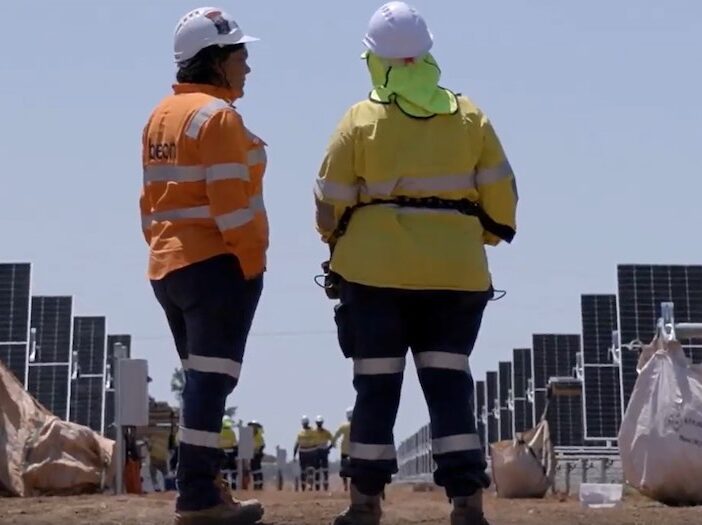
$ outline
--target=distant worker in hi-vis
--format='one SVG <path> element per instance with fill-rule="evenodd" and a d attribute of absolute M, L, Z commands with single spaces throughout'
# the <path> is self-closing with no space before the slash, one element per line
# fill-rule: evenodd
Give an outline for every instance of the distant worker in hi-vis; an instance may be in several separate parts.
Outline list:
<path fill-rule="evenodd" d="M 350 431 L 351 505 L 333 521 L 335 525 L 378 525 L 381 517 L 381 493 L 398 468 L 392 432 L 400 399 L 407 349 L 411 350 L 430 413 L 433 457 L 437 467 L 433 478 L 452 500 L 451 525 L 486 525 L 482 509 L 482 490 L 490 485 L 473 414 L 473 382 L 468 364 L 486 306 L 494 294 L 484 246 L 513 240 L 517 197 L 514 175 L 490 121 L 469 99 L 439 86 L 440 68 L 430 52 L 434 39 L 420 13 L 401 1 L 383 5 L 372 17 L 363 42 L 368 50 L 362 55 L 373 86 L 367 99 L 352 106 L 341 119 L 328 147 L 315 187 L 317 228 L 332 251 L 325 282 L 329 296 L 341 299 L 334 312 L 341 349 L 346 357 L 353 359 L 356 397 Z"/>
<path fill-rule="evenodd" d="M 247 339 L 262 289 L 268 242 L 268 222 L 263 200 L 262 184 L 266 165 L 265 143 L 245 127 L 241 116 L 232 104 L 244 94 L 245 79 L 249 72 L 247 43 L 257 40 L 244 34 L 231 15 L 214 8 L 198 8 L 184 15 L 175 27 L 174 52 L 177 70 L 173 93 L 164 98 L 153 111 L 143 131 L 143 189 L 140 203 L 143 233 L 149 248 L 148 276 L 157 299 L 165 313 L 185 374 L 177 472 L 176 525 L 243 525 L 259 521 L 264 510 L 256 500 L 244 502 L 233 500 L 228 487 L 224 492 L 218 481 L 223 458 L 219 440 L 226 399 L 238 383 Z"/>
<path fill-rule="evenodd" d="M 347 474 L 349 459 L 350 437 L 350 427 L 353 411 L 353 407 L 348 407 L 346 410 L 346 420 L 339 426 L 332 439 L 332 447 L 336 447 L 337 441 L 341 438 L 340 457 L 340 476 L 342 479 L 344 491 L 348 491 L 348 472 Z"/>
<path fill-rule="evenodd" d="M 317 476 L 315 480 L 315 490 L 323 489 L 325 491 L 329 491 L 329 456 L 333 437 L 330 431 L 324 427 L 324 416 L 318 415 L 315 420 L 316 426 L 315 431 L 314 429 L 317 448 Z"/>
<path fill-rule="evenodd" d="M 308 479 L 309 475 L 316 476 L 318 459 L 317 446 L 317 436 L 315 430 L 310 427 L 310 420 L 306 415 L 301 418 L 302 428 L 297 435 L 293 451 L 293 460 L 299 455 L 300 478 L 301 490 L 306 491 L 309 482 L 311 489 L 314 479 Z"/>

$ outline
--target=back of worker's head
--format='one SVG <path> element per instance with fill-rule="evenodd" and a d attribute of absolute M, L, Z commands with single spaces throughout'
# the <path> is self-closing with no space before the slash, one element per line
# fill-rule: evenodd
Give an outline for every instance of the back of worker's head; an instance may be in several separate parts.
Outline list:
<path fill-rule="evenodd" d="M 301 421 L 302 426 L 304 429 L 308 429 L 310 425 L 310 421 L 308 416 L 304 415 L 306 416 L 302 416 Z"/>
<path fill-rule="evenodd" d="M 222 47 L 214 45 L 203 49 L 196 54 L 193 58 L 179 65 L 176 75 L 176 80 L 180 83 L 189 83 L 204 84 L 216 86 L 226 86 L 226 81 L 222 72 L 224 63 L 229 57 L 233 53 L 245 47 L 244 43 Z"/>
<path fill-rule="evenodd" d="M 324 423 L 324 418 L 320 415 L 318 415 L 315 420 L 315 422 L 318 428 L 322 428 Z"/>
<path fill-rule="evenodd" d="M 363 41 L 368 50 L 377 56 L 386 59 L 408 59 L 420 57 L 429 52 L 433 44 L 433 37 L 424 19 L 415 8 L 401 1 L 391 1 L 380 7 L 370 19 L 369 26 Z"/>

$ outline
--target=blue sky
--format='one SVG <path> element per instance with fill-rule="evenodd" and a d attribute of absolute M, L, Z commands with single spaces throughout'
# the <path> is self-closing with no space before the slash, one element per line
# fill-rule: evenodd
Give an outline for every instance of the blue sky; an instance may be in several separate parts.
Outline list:
<path fill-rule="evenodd" d="M 695 0 L 594 0 L 583 4 L 553 0 L 472 2 L 419 0 L 414 3 L 426 17 L 436 39 L 433 52 L 443 70 L 442 84 L 469 96 L 491 117 L 516 172 L 520 191 L 517 240 L 489 251 L 495 286 L 509 291 L 505 299 L 489 306 L 471 365 L 477 376 L 511 356 L 511 348 L 531 345 L 532 332 L 580 332 L 579 294 L 616 291 L 616 263 L 702 263 L 699 151 L 702 140 L 702 75 L 698 64 L 702 42 L 702 3 Z M 145 278 L 146 247 L 141 236 L 137 201 L 141 182 L 140 135 L 151 108 L 169 91 L 173 79 L 172 32 L 179 17 L 198 4 L 177 0 L 38 1 L 3 5 L 2 118 L 0 208 L 0 260 L 34 262 L 33 293 L 75 295 L 78 315 L 107 315 L 110 332 L 133 333 L 135 356 L 148 358 L 154 397 L 170 400 L 169 379 L 177 361 L 164 317 Z M 271 245 L 265 289 L 247 351 L 241 385 L 229 401 L 240 406 L 240 417 L 259 419 L 266 427 L 269 445 L 291 446 L 302 414 L 322 414 L 335 427 L 352 401 L 351 368 L 336 346 L 331 304 L 311 280 L 326 252 L 314 231 L 312 185 L 330 133 L 347 107 L 367 94 L 370 82 L 359 55 L 366 23 L 380 2 L 328 0 L 324 2 L 227 2 L 219 5 L 235 16 L 245 31 L 263 39 L 249 47 L 251 68 L 246 96 L 237 104 L 248 126 L 270 144 L 265 191 L 271 226 Z M 413 370 L 408 368 L 396 433 L 398 442 L 424 423 L 428 416 Z"/>

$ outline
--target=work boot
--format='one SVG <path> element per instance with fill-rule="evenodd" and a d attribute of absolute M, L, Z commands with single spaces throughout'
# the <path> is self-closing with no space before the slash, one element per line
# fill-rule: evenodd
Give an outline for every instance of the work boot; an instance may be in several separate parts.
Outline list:
<path fill-rule="evenodd" d="M 382 513 L 380 502 L 380 495 L 370 496 L 365 495 L 359 492 L 355 485 L 351 484 L 351 503 L 349 507 L 335 518 L 331 525 L 379 525 Z"/>
<path fill-rule="evenodd" d="M 264 510 L 259 500 L 252 500 L 240 501 L 232 497 L 232 493 L 226 481 L 219 473 L 213 482 L 219 491 L 221 503 L 214 507 L 198 511 L 176 511 L 175 525 L 251 525 L 257 523 L 264 514 Z"/>
<path fill-rule="evenodd" d="M 196 511 L 176 511 L 174 525 L 253 525 L 259 522 L 263 514 L 263 509 L 260 503 L 255 500 L 243 502 L 221 503 L 214 507 Z"/>
<path fill-rule="evenodd" d="M 465 497 L 453 497 L 453 503 L 454 507 L 450 515 L 451 525 L 489 525 L 483 514 L 482 499 L 483 494 L 481 490 L 477 490 L 473 495 Z"/>

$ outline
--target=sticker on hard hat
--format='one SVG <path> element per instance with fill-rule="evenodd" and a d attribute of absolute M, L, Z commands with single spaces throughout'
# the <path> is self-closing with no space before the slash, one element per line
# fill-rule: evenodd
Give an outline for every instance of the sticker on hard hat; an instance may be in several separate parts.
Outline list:
<path fill-rule="evenodd" d="M 211 11 L 203 15 L 207 18 L 211 20 L 214 24 L 217 30 L 218 34 L 222 35 L 226 35 L 231 33 L 231 28 L 228 20 L 223 17 L 221 11 Z"/>

